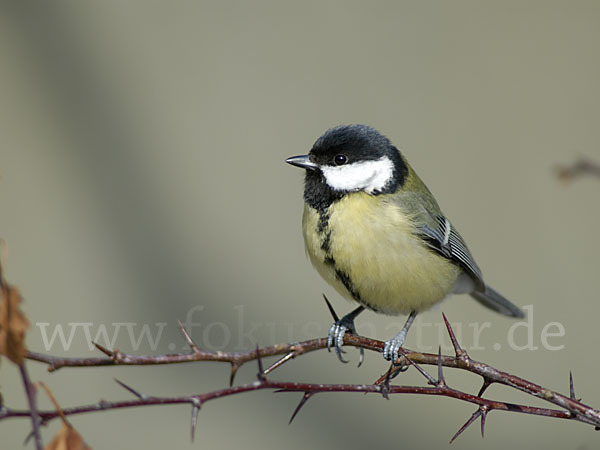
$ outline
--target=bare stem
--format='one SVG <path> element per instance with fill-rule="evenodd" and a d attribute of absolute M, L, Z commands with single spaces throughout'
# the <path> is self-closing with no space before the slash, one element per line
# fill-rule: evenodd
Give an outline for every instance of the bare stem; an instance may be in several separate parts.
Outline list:
<path fill-rule="evenodd" d="M 443 317 L 455 350 L 454 355 L 446 355 L 418 352 L 403 348 L 400 352 L 402 365 L 393 367 L 378 380 L 371 384 L 352 385 L 344 384 L 312 384 L 269 380 L 267 376 L 288 361 L 306 353 L 326 348 L 326 338 L 318 338 L 300 342 L 286 343 L 260 348 L 246 352 L 212 352 L 204 351 L 192 341 L 188 333 L 182 328 L 182 332 L 190 348 L 188 353 L 157 355 L 131 355 L 97 346 L 106 356 L 94 358 L 65 358 L 30 352 L 26 358 L 47 364 L 50 372 L 65 367 L 92 367 L 112 365 L 152 365 L 181 363 L 195 361 L 219 361 L 231 364 L 233 376 L 242 365 L 253 360 L 258 360 L 259 371 L 255 382 L 201 394 L 177 397 L 162 397 L 143 395 L 119 381 L 123 387 L 137 397 L 130 401 L 103 402 L 63 409 L 64 414 L 69 415 L 116 409 L 156 405 L 185 403 L 192 405 L 192 423 L 195 424 L 197 412 L 203 403 L 219 398 L 262 389 L 271 389 L 287 392 L 302 392 L 303 396 L 292 418 L 313 394 L 328 392 L 351 392 L 378 393 L 386 398 L 391 394 L 411 394 L 445 396 L 477 405 L 477 410 L 453 438 L 454 439 L 480 417 L 482 434 L 488 412 L 498 410 L 573 420 L 588 424 L 600 429 L 600 412 L 575 398 L 573 383 L 570 379 L 570 394 L 566 396 L 532 382 L 472 359 L 458 343 L 449 321 Z M 493 383 L 499 383 L 550 403 L 559 409 L 541 408 L 483 398 L 484 389 Z M 477 395 L 457 390 L 448 386 L 443 374 L 444 367 L 466 371 L 479 375 L 483 380 L 483 385 Z M 414 366 L 425 378 L 430 386 L 410 386 L 390 385 L 390 379 L 410 366 Z M 380 341 L 347 333 L 343 344 L 380 353 L 385 343 Z M 0 420 L 15 417 L 29 416 L 30 412 L 5 408 L 0 411 Z M 44 423 L 57 417 L 57 411 L 40 411 L 39 415 Z M 422 369 L 422 365 L 436 366 L 438 378 L 434 378 Z M 280 356 L 279 360 L 263 370 L 263 358 Z"/>
<path fill-rule="evenodd" d="M 36 450 L 42 450 L 43 446 L 40 429 L 40 415 L 37 408 L 36 393 L 36 387 L 31 383 L 24 361 L 19 367 L 20 372 L 29 405 L 29 409 L 26 414 L 31 418 L 32 426 L 32 432 L 35 444 Z"/>
<path fill-rule="evenodd" d="M 247 392 L 265 389 L 277 390 L 281 392 L 308 392 L 313 393 L 340 392 L 381 393 L 383 388 L 378 385 L 324 384 L 299 383 L 264 379 L 247 384 L 236 386 L 201 394 L 175 397 L 167 397 L 145 396 L 126 401 L 101 401 L 91 404 L 62 409 L 62 413 L 66 416 L 94 412 L 154 405 L 206 403 L 211 400 Z M 413 394 L 443 396 L 450 397 L 477 405 L 499 410 L 567 419 L 573 418 L 569 412 L 560 410 L 534 407 L 486 399 L 444 386 L 427 387 L 417 386 L 404 386 L 394 385 L 389 387 L 388 394 Z M 30 412 L 26 410 L 15 410 L 6 408 L 0 412 L 0 420 L 9 418 L 30 416 Z M 40 418 L 45 423 L 60 416 L 60 412 L 53 410 L 39 411 Z"/>

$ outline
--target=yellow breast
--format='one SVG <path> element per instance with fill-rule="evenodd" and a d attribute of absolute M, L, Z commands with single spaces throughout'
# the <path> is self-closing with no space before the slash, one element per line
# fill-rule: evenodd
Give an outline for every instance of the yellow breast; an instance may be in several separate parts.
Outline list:
<path fill-rule="evenodd" d="M 329 207 L 327 214 L 322 216 L 314 209 L 305 205 L 303 217 L 303 233 L 307 252 L 312 263 L 322 277 L 344 296 L 358 301 L 377 311 L 389 314 L 407 314 L 412 310 L 421 311 L 426 310 L 450 293 L 460 272 L 459 267 L 428 249 L 414 234 L 414 225 L 410 217 L 396 204 L 381 197 L 375 197 L 362 192 L 349 194 Z"/>

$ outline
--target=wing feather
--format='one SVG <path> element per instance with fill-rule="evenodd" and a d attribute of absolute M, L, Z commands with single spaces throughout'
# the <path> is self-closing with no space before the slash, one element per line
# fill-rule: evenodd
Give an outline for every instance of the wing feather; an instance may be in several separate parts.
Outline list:
<path fill-rule="evenodd" d="M 430 225 L 426 224 L 417 227 L 424 241 L 428 247 L 459 265 L 473 280 L 478 290 L 485 291 L 485 284 L 483 280 L 481 271 L 467 247 L 464 241 L 458 232 L 451 224 L 449 220 L 442 215 L 437 215 L 435 224 Z"/>

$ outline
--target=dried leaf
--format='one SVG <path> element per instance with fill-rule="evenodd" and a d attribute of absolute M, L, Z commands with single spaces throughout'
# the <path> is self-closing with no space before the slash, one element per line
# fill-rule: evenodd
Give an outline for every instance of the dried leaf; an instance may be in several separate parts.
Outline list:
<path fill-rule="evenodd" d="M 81 436 L 70 424 L 52 392 L 43 382 L 39 382 L 39 386 L 43 388 L 50 400 L 54 405 L 63 423 L 62 428 L 57 433 L 51 443 L 44 448 L 47 450 L 92 450 L 83 440 Z"/>
<path fill-rule="evenodd" d="M 92 450 L 83 440 L 80 434 L 72 427 L 65 423 L 57 433 L 52 441 L 45 448 L 45 450 Z"/>
<path fill-rule="evenodd" d="M 29 327 L 29 323 L 26 317 L 19 307 L 22 298 L 17 289 L 4 281 L 0 276 L 0 355 L 6 356 L 16 364 L 22 365 L 26 353 L 25 340 L 25 332 Z"/>

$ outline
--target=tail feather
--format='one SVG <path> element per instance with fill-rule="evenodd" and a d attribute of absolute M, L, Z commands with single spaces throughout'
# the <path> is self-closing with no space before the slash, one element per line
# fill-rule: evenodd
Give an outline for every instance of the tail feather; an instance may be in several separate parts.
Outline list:
<path fill-rule="evenodd" d="M 507 316 L 518 318 L 524 318 L 525 316 L 524 312 L 517 306 L 512 303 L 491 287 L 487 285 L 486 286 L 485 292 L 475 291 L 470 294 L 472 297 L 484 306 Z"/>

